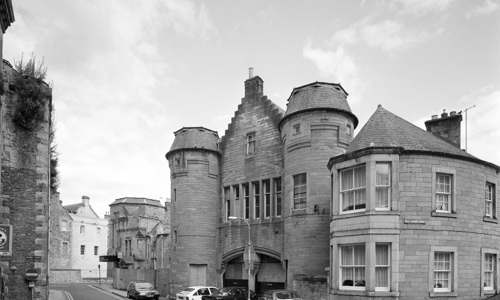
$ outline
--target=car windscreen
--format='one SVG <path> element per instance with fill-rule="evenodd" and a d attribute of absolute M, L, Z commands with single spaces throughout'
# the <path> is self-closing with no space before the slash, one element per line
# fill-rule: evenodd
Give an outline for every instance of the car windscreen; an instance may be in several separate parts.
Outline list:
<path fill-rule="evenodd" d="M 136 289 L 153 289 L 153 287 L 151 283 L 136 283 Z"/>
<path fill-rule="evenodd" d="M 227 288 L 226 288 L 223 288 L 219 289 L 212 294 L 213 295 L 224 296 L 228 296 L 230 291 L 232 290 Z"/>

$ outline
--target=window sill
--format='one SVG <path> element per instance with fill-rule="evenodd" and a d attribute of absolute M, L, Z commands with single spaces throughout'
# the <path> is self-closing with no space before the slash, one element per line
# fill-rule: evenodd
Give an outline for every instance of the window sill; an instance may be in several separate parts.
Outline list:
<path fill-rule="evenodd" d="M 498 224 L 498 220 L 495 218 L 490 217 L 486 216 L 484 216 L 483 219 L 484 222 L 488 222 Z"/>
<path fill-rule="evenodd" d="M 335 290 L 331 290 L 331 293 L 335 295 L 357 296 L 381 297 L 392 298 L 398 298 L 400 295 L 400 293 L 396 291 L 375 291 L 355 290 L 341 289 L 337 289 Z"/>
<path fill-rule="evenodd" d="M 302 209 L 296 209 L 292 210 L 292 216 L 299 215 L 305 215 L 306 213 L 306 209 L 304 208 Z"/>
<path fill-rule="evenodd" d="M 487 289 L 483 290 L 483 294 L 486 295 L 491 295 L 496 294 L 496 290 L 493 289 L 489 290 L 485 290 Z"/>
<path fill-rule="evenodd" d="M 431 291 L 433 292 L 429 292 L 429 297 L 433 298 L 438 297 L 457 297 L 458 295 L 457 293 L 453 292 L 435 292 Z"/>
<path fill-rule="evenodd" d="M 350 213 L 340 213 L 342 214 L 332 216 L 333 220 L 349 218 L 356 217 L 371 215 L 395 215 L 399 216 L 401 212 L 397 211 L 358 211 L 360 212 Z"/>
<path fill-rule="evenodd" d="M 431 216 L 436 217 L 441 217 L 452 218 L 456 218 L 458 217 L 456 213 L 454 212 L 449 213 L 445 212 L 441 212 L 433 211 L 432 213 L 431 211 Z"/>

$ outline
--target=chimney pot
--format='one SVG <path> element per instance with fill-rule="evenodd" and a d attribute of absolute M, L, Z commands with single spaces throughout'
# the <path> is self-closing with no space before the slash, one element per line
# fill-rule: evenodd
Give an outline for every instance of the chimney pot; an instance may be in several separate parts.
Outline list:
<path fill-rule="evenodd" d="M 254 77 L 254 71 L 253 67 L 250 67 L 249 70 L 249 79 Z"/>
<path fill-rule="evenodd" d="M 438 118 L 438 115 L 432 115 L 431 118 L 433 120 Z"/>
<path fill-rule="evenodd" d="M 448 112 L 447 114 L 446 109 L 443 109 L 443 113 L 441 114 L 441 118 L 444 118 L 448 116 Z"/>
<path fill-rule="evenodd" d="M 456 115 L 456 111 L 451 111 L 450 114 L 450 116 L 455 116 Z"/>

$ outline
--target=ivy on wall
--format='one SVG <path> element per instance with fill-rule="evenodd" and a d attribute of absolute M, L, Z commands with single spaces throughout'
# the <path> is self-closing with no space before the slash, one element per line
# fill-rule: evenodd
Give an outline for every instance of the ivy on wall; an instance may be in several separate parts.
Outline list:
<path fill-rule="evenodd" d="M 40 123 L 44 121 L 46 105 L 52 96 L 51 88 L 43 81 L 46 77 L 47 70 L 42 59 L 37 65 L 36 57 L 32 56 L 26 63 L 22 57 L 19 62 L 15 62 L 15 70 L 12 84 L 18 96 L 18 100 L 15 105 L 13 119 L 16 124 L 23 128 L 30 130 L 34 130 Z"/>
<path fill-rule="evenodd" d="M 55 135 L 55 119 L 54 108 L 52 102 L 52 90 L 51 86 L 45 83 L 47 72 L 47 68 L 44 64 L 44 60 L 37 62 L 36 57 L 32 56 L 26 63 L 22 56 L 20 61 L 14 63 L 14 69 L 18 72 L 14 72 L 12 86 L 18 96 L 18 100 L 15 105 L 13 112 L 13 120 L 19 126 L 27 130 L 35 130 L 40 123 L 44 121 L 47 107 L 50 111 L 49 117 L 50 127 L 49 137 L 50 147 L 50 185 L 52 194 L 58 191 L 59 184 L 58 157 L 57 146 L 54 141 Z"/>

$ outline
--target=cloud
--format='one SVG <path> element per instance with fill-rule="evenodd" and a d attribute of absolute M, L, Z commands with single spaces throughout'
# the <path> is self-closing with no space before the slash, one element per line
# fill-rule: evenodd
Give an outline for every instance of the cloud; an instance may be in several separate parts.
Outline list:
<path fill-rule="evenodd" d="M 418 16 L 435 12 L 441 12 L 446 10 L 455 0 L 392 0 L 389 2 L 382 2 L 402 14 L 410 14 Z"/>
<path fill-rule="evenodd" d="M 193 2 L 182 0 L 169 0 L 165 2 L 166 9 L 165 13 L 167 22 L 172 26 L 177 33 L 184 34 L 193 37 L 199 36 L 205 39 L 208 38 L 209 33 L 215 32 L 215 28 L 207 10 L 203 4 L 196 6 Z"/>
<path fill-rule="evenodd" d="M 487 0 L 470 11 L 468 11 L 465 15 L 467 19 L 474 18 L 472 17 L 477 17 L 489 14 L 495 11 L 499 8 L 499 6 L 498 2 L 494 2 L 490 0 Z"/>
<path fill-rule="evenodd" d="M 334 80 L 341 82 L 349 82 L 354 77 L 355 77 L 358 70 L 358 67 L 353 57 L 348 54 L 343 46 L 341 46 L 332 51 L 326 51 L 319 48 L 313 48 L 309 42 L 303 50 L 303 56 L 308 59 L 314 62 L 318 69 L 321 76 L 333 76 Z"/>
<path fill-rule="evenodd" d="M 362 40 L 369 46 L 375 48 L 379 48 L 383 51 L 390 52 L 405 50 L 417 44 L 424 42 L 429 39 L 432 35 L 424 31 L 418 31 L 414 29 L 406 28 L 402 21 L 386 20 L 385 21 L 373 24 L 369 24 L 359 28 L 359 34 Z"/>

